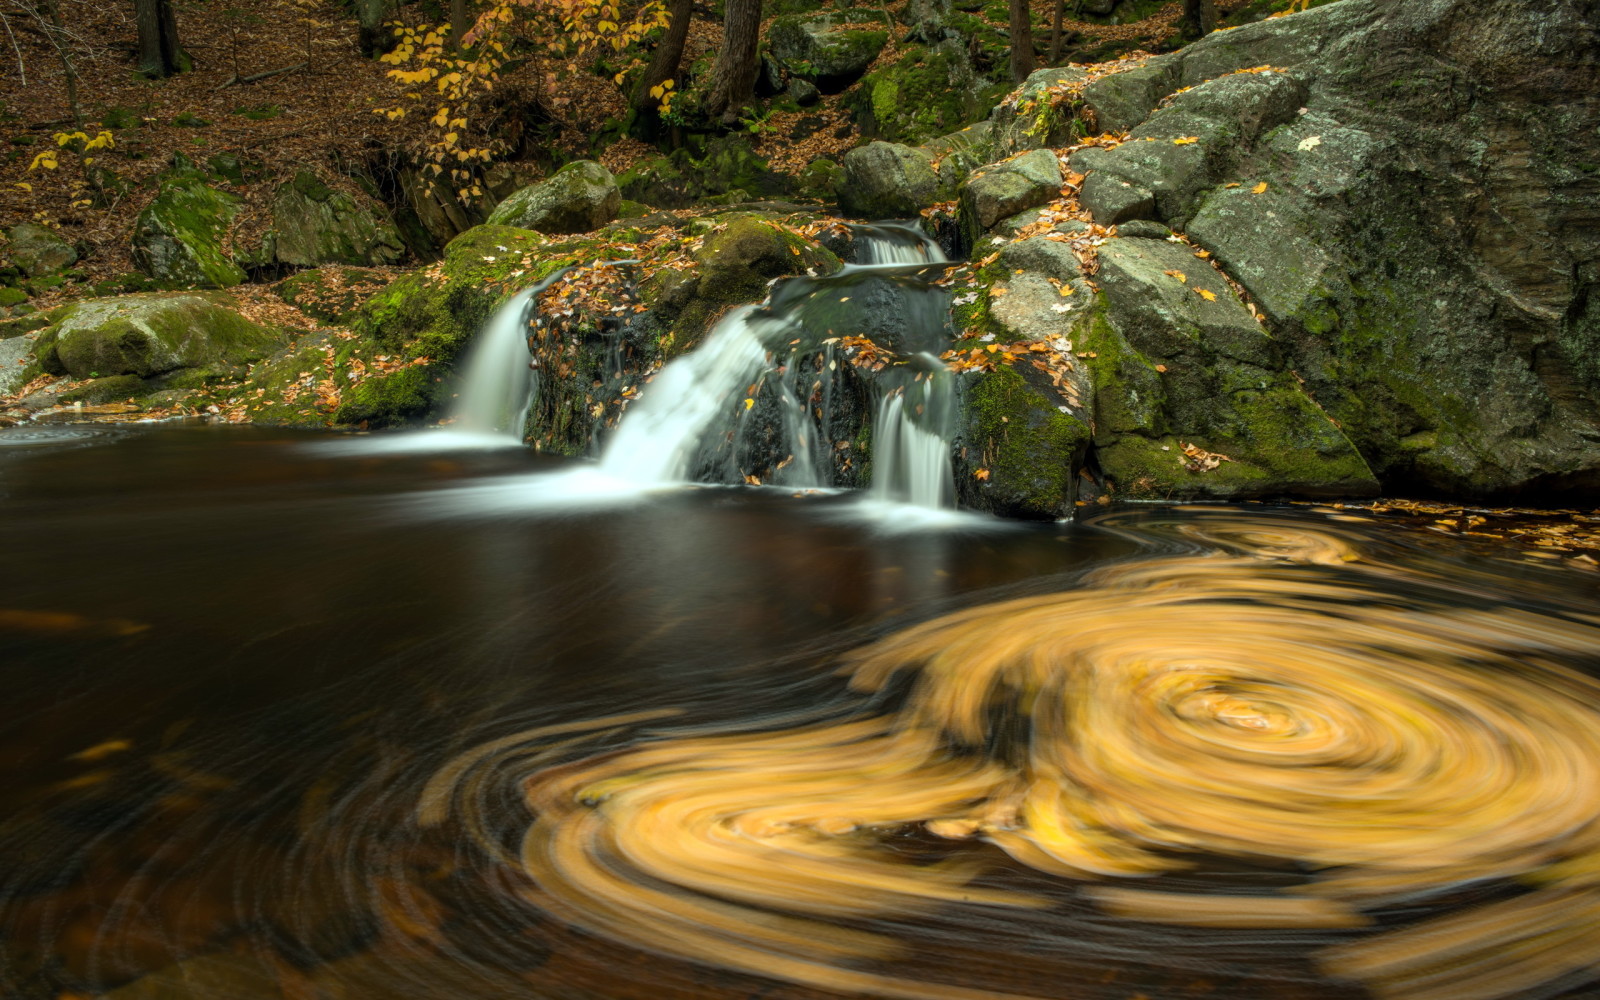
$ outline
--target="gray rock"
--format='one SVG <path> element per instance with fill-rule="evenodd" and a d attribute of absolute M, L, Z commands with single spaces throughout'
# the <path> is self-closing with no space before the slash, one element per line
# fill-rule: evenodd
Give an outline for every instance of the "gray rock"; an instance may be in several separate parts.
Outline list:
<path fill-rule="evenodd" d="M 70 267 L 78 261 L 78 254 L 71 244 L 51 229 L 31 223 L 19 223 L 6 232 L 9 242 L 7 253 L 12 263 L 30 277 L 36 278 L 55 273 Z"/>
<path fill-rule="evenodd" d="M 1510 0 L 1487 15 L 1459 0 L 1419 0 L 1405 4 L 1349 1 L 1219 34 L 1174 54 L 1174 83 L 1190 85 L 1262 63 L 1286 67 L 1305 95 L 1284 122 L 1285 93 L 1262 118 L 1254 107 L 1189 109 L 1235 119 L 1242 137 L 1196 202 L 1186 230 L 1235 276 L 1266 315 L 1290 367 L 1361 451 L 1391 491 L 1428 490 L 1475 497 L 1592 497 L 1600 488 L 1600 178 L 1600 70 L 1591 57 L 1600 44 L 1595 12 L 1578 4 Z"/>
<path fill-rule="evenodd" d="M 192 292 L 188 293 L 151 293 L 79 301 L 62 307 L 54 323 L 39 334 L 32 350 L 45 371 L 85 378 L 132 374 L 144 378 L 183 368 L 238 364 L 258 360 L 282 345 L 284 338 L 275 331 L 256 325 L 237 313 L 237 303 L 223 293 Z"/>
<path fill-rule="evenodd" d="M 847 214 L 870 219 L 913 218 L 923 209 L 938 202 L 941 185 L 928 156 L 917 150 L 901 145 L 875 141 L 850 151 L 842 159 L 843 176 L 837 191 L 841 209 Z"/>
<path fill-rule="evenodd" d="M 1079 202 L 1082 207 L 1090 212 L 1096 222 L 1102 225 L 1117 225 L 1129 220 L 1146 219 L 1155 213 L 1155 196 L 1147 189 L 1107 171 L 1095 171 L 1088 174 L 1080 190 Z"/>
<path fill-rule="evenodd" d="M 24 384 L 23 373 L 25 369 L 34 359 L 32 353 L 32 338 L 25 335 L 0 341 L 0 396 L 7 396 L 17 391 Z"/>
<path fill-rule="evenodd" d="M 1117 236 L 1128 238 L 1140 238 L 1164 240 L 1173 235 L 1171 230 L 1162 224 L 1140 219 L 1135 219 L 1117 226 Z"/>
<path fill-rule="evenodd" d="M 790 80 L 787 86 L 786 91 L 789 97 L 802 107 L 807 107 L 816 103 L 821 97 L 821 92 L 814 84 L 807 80 L 796 76 Z"/>
<path fill-rule="evenodd" d="M 592 161 L 577 161 L 566 165 L 545 181 L 519 190 L 495 208 L 489 219 L 489 224 L 513 226 L 549 234 L 573 234 L 593 231 L 616 218 L 621 206 L 621 195 L 615 180 L 603 166 Z"/>
<path fill-rule="evenodd" d="M 1376 494 L 1379 484 L 1351 442 L 1284 369 L 1276 346 L 1212 267 L 1196 259 L 1187 247 L 1162 240 L 1118 239 L 1102 248 L 1097 279 L 1103 292 L 1108 326 L 1093 327 L 1082 343 L 1098 356 L 1093 360 L 1097 462 L 1120 496 L 1144 497 L 1359 496 Z M 1185 454 L 1185 445 L 1228 458 L 1207 469 Z"/>
<path fill-rule="evenodd" d="M 1083 97 L 1090 114 L 1092 129 L 1101 132 L 1116 132 L 1129 131 L 1145 120 L 1161 99 L 1178 88 L 1175 55 L 1169 54 L 1152 58 L 1138 68 L 1101 77 L 1084 86 Z"/>
<path fill-rule="evenodd" d="M 178 170 L 163 176 L 157 197 L 137 216 L 131 254 L 139 269 L 154 279 L 203 288 L 227 288 L 243 282 L 246 276 L 225 247 L 227 233 L 243 202 L 233 194 L 213 188 L 203 174 L 190 170 Z"/>
<path fill-rule="evenodd" d="M 1058 159 L 1053 151 L 1038 149 L 1014 158 L 985 167 L 971 176 L 960 191 L 960 217 L 962 228 L 970 240 L 974 240 L 1000 220 L 1058 198 L 1063 180 Z"/>
<path fill-rule="evenodd" d="M 777 17 L 771 24 L 768 35 L 771 53 L 794 73 L 809 77 L 825 93 L 835 93 L 859 78 L 873 62 L 888 41 L 888 31 L 845 27 L 846 23 L 879 20 L 886 26 L 892 23 L 887 13 L 880 10 L 858 9 L 845 14 L 793 15 Z"/>

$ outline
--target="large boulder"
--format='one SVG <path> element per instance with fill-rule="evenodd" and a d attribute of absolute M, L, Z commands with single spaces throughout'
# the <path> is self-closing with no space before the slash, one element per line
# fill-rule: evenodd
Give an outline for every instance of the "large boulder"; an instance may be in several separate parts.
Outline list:
<path fill-rule="evenodd" d="M 857 80 L 875 60 L 888 41 L 888 30 L 852 26 L 863 22 L 892 23 L 887 12 L 880 10 L 854 9 L 846 13 L 829 13 L 817 15 L 789 15 L 776 18 L 770 26 L 768 36 L 771 53 L 793 73 L 809 78 L 823 93 L 836 93 Z"/>
<path fill-rule="evenodd" d="M 308 171 L 301 171 L 275 191 L 272 202 L 272 225 L 257 255 L 263 263 L 271 262 L 300 267 L 339 264 L 368 266 L 396 264 L 405 257 L 405 247 L 388 211 L 379 204 L 332 189 Z"/>
<path fill-rule="evenodd" d="M 607 169 L 594 161 L 576 161 L 566 165 L 545 181 L 518 190 L 495 208 L 488 221 L 490 225 L 511 226 L 549 234 L 573 234 L 591 232 L 615 219 L 620 209 L 622 197 L 616 181 Z"/>
<path fill-rule="evenodd" d="M 1280 370 L 1293 371 L 1391 491 L 1433 491 L 1481 498 L 1591 496 L 1600 488 L 1600 176 L 1600 31 L 1593 6 L 1569 0 L 1512 0 L 1487 9 L 1458 0 L 1348 1 L 1219 33 L 1131 73 L 1095 81 L 1085 96 L 1103 123 L 1137 122 L 1136 139 L 1115 150 L 1079 153 L 1071 165 L 1091 171 L 1084 198 L 1101 222 L 1143 216 L 1183 229 L 1237 280 L 1264 315 L 1281 353 Z"/>
<path fill-rule="evenodd" d="M 193 170 L 175 170 L 162 177 L 157 197 L 138 215 L 133 236 L 132 256 L 137 267 L 153 279 L 174 284 L 203 288 L 226 288 L 242 283 L 246 277 L 244 270 L 236 263 L 225 245 L 228 231 L 243 202 L 238 196 L 214 187 L 205 173 Z"/>
<path fill-rule="evenodd" d="M 961 227 L 969 242 L 974 242 L 999 221 L 1049 202 L 1060 196 L 1063 178 L 1057 156 L 1051 149 L 1037 149 L 1013 158 L 983 167 L 973 173 L 961 189 L 959 210 Z"/>
<path fill-rule="evenodd" d="M 51 314 L 54 322 L 40 333 L 32 348 L 43 370 L 80 379 L 127 375 L 148 378 L 184 369 L 223 369 L 262 359 L 284 343 L 279 332 L 258 325 L 239 314 L 237 301 L 219 291 L 140 294 L 76 301 Z"/>
<path fill-rule="evenodd" d="M 842 159 L 843 174 L 838 183 L 837 193 L 841 209 L 847 214 L 870 219 L 910 218 L 938 201 L 944 188 L 930 158 L 925 152 L 901 145 L 876 141 L 850 151 Z"/>
<path fill-rule="evenodd" d="M 28 277 L 37 278 L 56 273 L 72 266 L 78 259 L 78 254 L 71 243 L 49 228 L 32 223 L 20 223 L 6 231 L 8 242 L 6 253 L 12 264 Z"/>

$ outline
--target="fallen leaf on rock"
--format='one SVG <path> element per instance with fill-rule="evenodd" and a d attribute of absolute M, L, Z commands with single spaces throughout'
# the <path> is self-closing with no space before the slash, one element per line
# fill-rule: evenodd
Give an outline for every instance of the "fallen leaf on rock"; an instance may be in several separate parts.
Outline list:
<path fill-rule="evenodd" d="M 1198 294 L 1208 301 L 1216 301 L 1216 294 L 1206 289 L 1196 289 Z"/>
<path fill-rule="evenodd" d="M 1265 192 L 1268 188 L 1268 183 L 1264 181 L 1258 183 L 1251 189 L 1252 193 L 1259 194 Z"/>

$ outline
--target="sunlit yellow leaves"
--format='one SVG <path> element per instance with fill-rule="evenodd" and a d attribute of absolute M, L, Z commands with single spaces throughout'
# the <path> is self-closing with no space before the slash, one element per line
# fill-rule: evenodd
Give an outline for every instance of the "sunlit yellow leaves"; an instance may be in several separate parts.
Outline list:
<path fill-rule="evenodd" d="M 1250 189 L 1253 194 L 1260 194 L 1268 190 L 1268 183 L 1263 180 Z"/>
<path fill-rule="evenodd" d="M 1208 301 L 1215 301 L 1217 297 L 1215 293 L 1205 289 L 1201 289 L 1197 288 L 1196 291 L 1201 297 Z"/>
<path fill-rule="evenodd" d="M 28 170 L 41 169 L 54 170 L 58 168 L 57 152 L 53 150 L 47 150 L 36 155 L 30 165 Z"/>

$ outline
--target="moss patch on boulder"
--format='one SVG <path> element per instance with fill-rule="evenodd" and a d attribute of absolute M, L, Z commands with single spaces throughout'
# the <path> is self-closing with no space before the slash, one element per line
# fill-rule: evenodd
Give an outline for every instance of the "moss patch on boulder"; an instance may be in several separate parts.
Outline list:
<path fill-rule="evenodd" d="M 226 233 L 243 203 L 237 196 L 211 186 L 205 174 L 192 170 L 179 170 L 163 175 L 157 197 L 137 217 L 133 239 L 133 257 L 136 265 L 150 277 L 183 286 L 202 288 L 227 288 L 244 282 L 246 275 L 225 248 Z"/>

